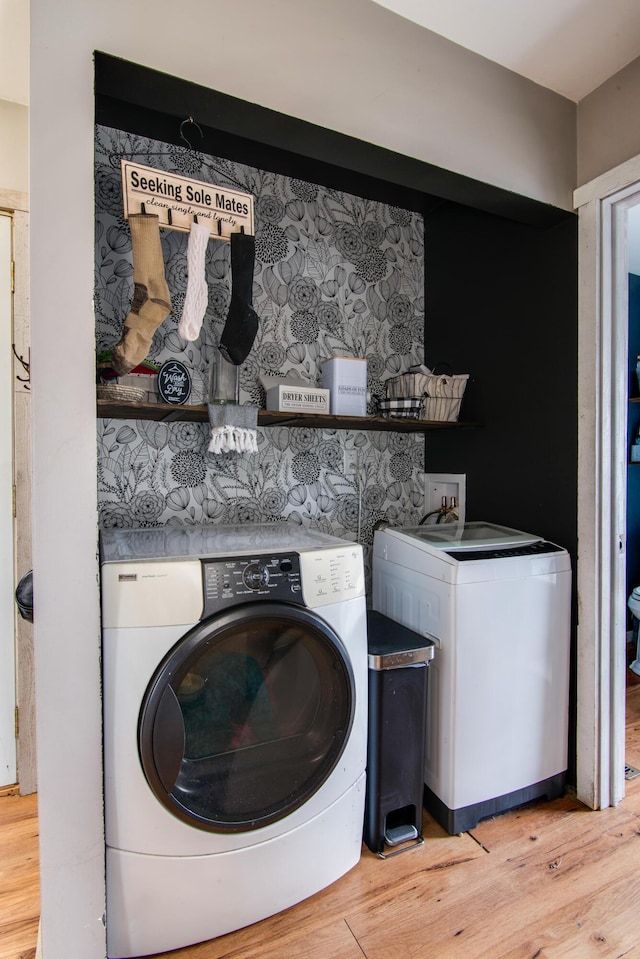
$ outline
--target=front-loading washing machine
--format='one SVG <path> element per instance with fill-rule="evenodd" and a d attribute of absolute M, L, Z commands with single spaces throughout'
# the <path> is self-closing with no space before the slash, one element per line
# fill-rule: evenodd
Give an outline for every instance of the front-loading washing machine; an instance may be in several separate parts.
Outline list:
<path fill-rule="evenodd" d="M 105 531 L 101 534 L 107 921 L 107 951 L 110 959 L 154 954 L 213 938 L 273 914 L 319 891 L 356 865 L 361 853 L 364 808 L 367 723 L 367 642 L 362 547 L 288 523 L 261 526 L 217 526 Z"/>

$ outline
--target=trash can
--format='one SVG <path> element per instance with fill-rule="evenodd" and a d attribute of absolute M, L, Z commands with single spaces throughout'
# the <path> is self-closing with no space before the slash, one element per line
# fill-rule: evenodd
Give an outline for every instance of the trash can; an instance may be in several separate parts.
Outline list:
<path fill-rule="evenodd" d="M 369 713 L 368 718 L 367 778 L 365 800 L 364 841 L 370 850 L 384 859 L 423 842 L 422 830 L 428 665 L 434 654 L 434 643 L 376 611 L 367 612 Z"/>
<path fill-rule="evenodd" d="M 640 587 L 635 587 L 628 600 L 628 606 L 633 616 L 633 641 L 636 645 L 636 656 L 634 661 L 630 664 L 629 668 L 638 675 L 640 675 L 640 640 L 638 627 L 640 622 Z"/>
<path fill-rule="evenodd" d="M 29 622 L 33 622 L 33 576 L 32 571 L 30 571 L 22 577 L 18 584 L 15 594 L 16 603 L 21 617 Z"/>

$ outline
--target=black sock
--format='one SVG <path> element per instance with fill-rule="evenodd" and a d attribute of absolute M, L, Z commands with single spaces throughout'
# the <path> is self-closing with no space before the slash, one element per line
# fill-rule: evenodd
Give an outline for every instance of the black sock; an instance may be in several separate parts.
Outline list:
<path fill-rule="evenodd" d="M 241 233 L 232 233 L 231 239 L 232 296 L 227 319 L 220 340 L 219 349 L 225 359 L 237 366 L 243 363 L 251 349 L 257 333 L 258 325 L 258 317 L 252 306 L 252 293 L 255 251 L 255 237 Z"/>

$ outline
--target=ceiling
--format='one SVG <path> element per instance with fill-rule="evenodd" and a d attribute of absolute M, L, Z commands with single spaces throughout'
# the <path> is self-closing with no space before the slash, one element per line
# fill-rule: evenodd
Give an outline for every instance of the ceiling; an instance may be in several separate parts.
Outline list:
<path fill-rule="evenodd" d="M 640 54 L 640 2 L 636 0 L 466 0 L 373 0 L 397 14 L 572 100 L 577 102 Z M 0 99 L 28 104 L 29 0 L 0 0 Z"/>
<path fill-rule="evenodd" d="M 475 0 L 374 0 L 379 4 L 460 45 L 576 102 L 581 99 L 640 54 L 640 3 L 635 0 Z"/>

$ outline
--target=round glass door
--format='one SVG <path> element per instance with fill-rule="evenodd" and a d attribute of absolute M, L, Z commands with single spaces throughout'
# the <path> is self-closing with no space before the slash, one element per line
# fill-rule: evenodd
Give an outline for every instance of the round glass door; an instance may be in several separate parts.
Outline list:
<path fill-rule="evenodd" d="M 230 610 L 200 624 L 183 637 L 162 662 L 148 687 L 141 709 L 139 727 L 139 751 L 145 775 L 156 796 L 173 814 L 197 827 L 214 831 L 237 831 L 258 828 L 283 817 L 301 805 L 325 783 L 345 747 L 353 723 L 355 686 L 347 654 L 336 632 L 307 610 L 266 602 Z"/>

